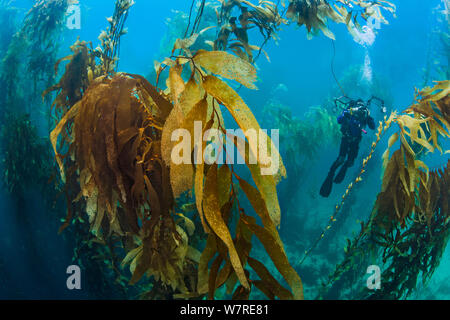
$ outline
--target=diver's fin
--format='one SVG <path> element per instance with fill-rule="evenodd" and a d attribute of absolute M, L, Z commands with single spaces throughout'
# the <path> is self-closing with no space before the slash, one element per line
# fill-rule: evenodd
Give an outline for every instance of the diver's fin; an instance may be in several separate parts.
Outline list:
<path fill-rule="evenodd" d="M 343 182 L 342 181 L 344 180 L 346 173 L 348 167 L 344 164 L 338 173 L 334 180 L 334 182 L 338 184 Z"/>
<path fill-rule="evenodd" d="M 327 198 L 330 194 L 332 189 L 333 181 L 333 175 L 331 174 L 329 174 L 323 184 L 320 190 L 320 195 L 323 197 Z"/>

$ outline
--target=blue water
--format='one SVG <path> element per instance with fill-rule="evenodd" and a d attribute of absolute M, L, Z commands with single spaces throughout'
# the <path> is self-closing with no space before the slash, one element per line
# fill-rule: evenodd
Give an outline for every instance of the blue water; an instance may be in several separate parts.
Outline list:
<path fill-rule="evenodd" d="M 423 69 L 426 65 L 430 35 L 437 22 L 432 10 L 440 4 L 440 0 L 393 1 L 397 6 L 397 18 L 393 18 L 389 13 L 383 13 L 390 25 L 382 25 L 372 46 L 365 48 L 354 41 L 344 25 L 331 24 L 330 28 L 336 37 L 334 54 L 331 40 L 322 35 L 307 40 L 305 27 L 283 26 L 279 34 L 281 38 L 278 45 L 270 41 L 265 48 L 270 57 L 271 63 L 262 56 L 257 62 L 259 81 L 257 91 L 242 89 L 240 93 L 258 118 L 262 119 L 262 110 L 269 99 L 276 98 L 291 109 L 294 116 L 302 118 L 309 107 L 322 105 L 326 97 L 339 92 L 331 71 L 331 61 L 335 54 L 334 69 L 339 79 L 352 68 L 360 70 L 364 64 L 366 54 L 370 56 L 372 74 L 382 81 L 392 98 L 389 108 L 401 110 L 412 104 L 415 90 L 423 85 Z M 0 190 L 0 293 L 0 299 L 60 299 L 99 298 L 92 288 L 83 286 L 81 291 L 66 289 L 66 269 L 71 262 L 74 246 L 73 235 L 64 236 L 57 235 L 60 219 L 65 216 L 65 212 L 47 212 L 42 202 L 42 194 L 37 190 L 28 190 L 20 204 L 4 190 Z M 122 38 L 119 71 L 148 75 L 153 67 L 153 61 L 161 56 L 160 44 L 168 28 L 165 19 L 174 16 L 173 10 L 188 12 L 191 2 L 183 0 L 159 1 L 135 0 L 136 4 L 131 10 L 127 22 L 128 34 Z M 320 152 L 309 172 L 305 173 L 303 188 L 294 194 L 294 201 L 300 205 L 287 207 L 289 223 L 280 231 L 291 261 L 298 261 L 311 239 L 305 242 L 297 231 L 299 223 L 304 223 L 311 232 L 306 236 L 313 237 L 324 227 L 329 216 L 351 178 L 358 171 L 357 165 L 349 171 L 344 184 L 336 188 L 329 199 L 308 198 L 305 194 L 311 189 L 316 191 L 331 163 L 337 155 L 338 146 L 331 146 Z M 81 30 L 64 30 L 59 55 L 64 56 L 71 52 L 67 49 L 78 37 L 82 40 L 92 41 L 95 48 L 98 44 L 97 37 L 107 24 L 105 18 L 111 16 L 114 8 L 114 0 L 81 0 Z M 341 256 L 345 238 L 358 229 L 357 220 L 365 220 L 370 213 L 371 206 L 380 187 L 380 168 L 374 164 L 373 171 L 368 173 L 366 181 L 357 192 L 351 215 L 334 237 L 329 249 Z M 422 289 L 416 298 L 426 298 L 428 293 L 432 291 L 435 298 L 450 298 L 450 289 L 443 287 L 436 292 L 437 284 L 450 279 L 450 249 L 447 250 L 431 282 L 431 289 Z M 12 4 L 21 9 L 17 18 L 18 24 L 33 1 L 17 0 Z M 372 140 L 365 136 L 356 164 L 360 163 Z M 447 163 L 448 156 L 434 156 L 429 162 L 431 167 Z M 315 256 L 313 252 L 312 260 L 324 265 L 322 272 L 332 272 L 331 265 L 327 265 L 322 256 Z M 48 130 L 45 119 L 39 125 L 43 134 Z M 288 89 L 277 93 L 273 91 L 281 83 Z M 355 92 L 364 84 L 355 81 Z M 380 159 L 382 151 L 378 150 L 376 156 Z"/>

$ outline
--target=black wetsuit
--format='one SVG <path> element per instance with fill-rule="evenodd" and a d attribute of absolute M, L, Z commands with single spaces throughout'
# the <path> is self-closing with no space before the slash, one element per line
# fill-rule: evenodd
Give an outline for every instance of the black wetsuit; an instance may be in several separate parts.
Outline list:
<path fill-rule="evenodd" d="M 359 147 L 362 137 L 362 132 L 366 126 L 373 130 L 375 129 L 375 123 L 368 110 L 365 105 L 355 105 L 344 111 L 338 118 L 338 122 L 341 126 L 342 137 L 340 147 L 339 156 L 332 165 L 326 179 L 321 188 L 320 193 L 323 197 L 328 197 L 331 192 L 333 182 L 337 183 L 341 183 L 345 176 L 347 169 L 353 166 L 355 160 L 358 155 Z M 340 166 L 341 169 L 335 178 L 335 172 Z"/>

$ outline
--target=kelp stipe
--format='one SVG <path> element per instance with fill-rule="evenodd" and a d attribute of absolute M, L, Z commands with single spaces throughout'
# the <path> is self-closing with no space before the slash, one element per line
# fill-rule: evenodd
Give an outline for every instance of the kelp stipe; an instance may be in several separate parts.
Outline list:
<path fill-rule="evenodd" d="M 117 71 L 120 51 L 120 41 L 122 36 L 128 32 L 125 26 L 130 8 L 134 5 L 134 1 L 124 0 L 115 1 L 115 9 L 112 17 L 106 18 L 110 25 L 103 31 L 99 37 L 102 47 L 97 48 L 96 50 L 100 55 L 102 70 L 103 74 L 112 74 Z"/>
<path fill-rule="evenodd" d="M 377 131 L 376 136 L 376 140 L 372 143 L 371 148 L 369 154 L 363 161 L 361 169 L 357 176 L 347 187 L 346 191 L 342 196 L 340 201 L 335 207 L 334 213 L 329 218 L 328 224 L 319 236 L 313 243 L 313 244 L 309 249 L 305 251 L 304 256 L 300 262 L 300 266 L 305 260 L 313 249 L 314 250 L 319 243 L 325 236 L 328 231 L 332 228 L 333 223 L 337 221 L 337 217 L 340 213 L 345 203 L 345 202 L 355 185 L 359 183 L 363 180 L 362 177 L 366 171 L 366 167 L 369 161 L 371 160 L 377 146 L 380 141 L 382 136 L 387 130 L 391 125 L 395 117 L 395 113 L 392 113 L 388 120 L 386 117 L 383 122 L 380 121 Z"/>

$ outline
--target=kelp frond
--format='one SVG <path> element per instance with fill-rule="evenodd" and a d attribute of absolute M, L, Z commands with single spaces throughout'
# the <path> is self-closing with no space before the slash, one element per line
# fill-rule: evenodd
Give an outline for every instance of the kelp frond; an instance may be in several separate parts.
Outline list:
<path fill-rule="evenodd" d="M 169 58 L 160 63 L 170 70 L 166 91 L 160 91 L 141 76 L 115 72 L 105 67 L 106 59 L 95 60 L 97 50 L 88 49 L 86 43 L 77 43 L 60 83 L 51 89 L 59 93 L 55 101 L 61 112 L 61 120 L 50 135 L 63 178 L 74 174 L 78 180 L 81 191 L 74 201 L 84 201 L 92 232 L 101 240 L 117 235 L 123 238 L 126 255 L 121 265 L 130 265 L 131 283 L 139 282 L 145 275 L 162 284 L 174 297 L 183 298 L 208 297 L 214 300 L 216 289 L 226 284 L 229 292 L 237 299 L 248 298 L 253 284 L 270 298 L 302 299 L 303 295 L 301 279 L 289 263 L 276 228 L 281 219 L 276 187 L 280 178 L 286 175 L 280 155 L 268 136 L 263 137 L 271 147 L 272 159 L 279 159 L 279 170 L 271 175 L 262 174 L 269 164 L 260 159 L 255 164 L 249 161 L 250 154 L 258 154 L 254 144 L 250 144 L 249 130 L 259 131 L 260 127 L 250 109 L 238 94 L 222 78 L 229 79 L 251 88 L 255 88 L 256 70 L 249 62 L 225 52 L 217 51 L 200 51 L 190 54 L 188 41 L 176 41 L 183 54 Z M 244 132 L 244 151 L 238 148 L 246 162 L 256 187 L 239 177 L 231 164 L 206 163 L 202 159 L 194 164 L 172 162 L 172 154 L 176 146 L 172 138 L 175 129 L 183 128 L 195 137 L 195 122 L 201 123 L 200 131 L 202 135 L 212 128 L 227 134 L 220 106 L 227 110 Z M 259 239 L 291 290 L 287 290 L 275 281 L 261 263 L 250 257 L 253 235 Z M 195 198 L 195 207 L 203 228 L 196 228 L 190 217 L 179 209 L 177 202 L 192 191 Z M 238 188 L 243 190 L 262 223 L 246 213 L 239 203 Z M 207 235 L 206 248 L 201 252 L 191 246 L 191 236 L 202 231 Z M 186 151 L 190 159 L 197 157 L 196 151 L 207 149 L 206 140 L 195 147 L 191 140 L 191 147 Z M 187 82 L 182 78 L 182 71 L 189 66 L 191 74 Z M 260 279 L 250 279 L 249 266 L 259 275 Z M 63 150 L 69 152 L 64 156 L 58 154 Z M 234 140 L 236 146 L 243 145 Z"/>
<path fill-rule="evenodd" d="M 68 7 L 68 0 L 38 0 L 28 12 L 25 19 L 24 32 L 28 34 L 30 38 L 38 41 L 44 43 L 51 40 L 52 32 L 63 24 L 63 19 L 58 19 L 57 16 L 64 16 Z"/>
<path fill-rule="evenodd" d="M 359 19 L 368 20 L 369 17 L 374 17 L 382 23 L 388 23 L 381 13 L 382 9 L 394 14 L 396 9 L 395 5 L 387 1 L 353 0 L 348 1 L 344 0 L 289 0 L 289 6 L 287 12 L 287 18 L 295 22 L 300 26 L 305 25 L 309 36 L 317 34 L 321 30 L 328 38 L 335 39 L 334 34 L 327 28 L 327 20 L 329 19 L 336 23 L 345 23 L 350 33 L 354 35 L 355 29 L 362 31 Z"/>
<path fill-rule="evenodd" d="M 209 297 L 213 299 L 216 288 L 221 286 L 229 279 L 240 280 L 243 298 L 249 295 L 251 282 L 244 268 L 249 257 L 252 234 L 256 235 L 263 244 L 280 272 L 294 291 L 291 297 L 302 298 L 302 288 L 300 280 L 293 269 L 289 266 L 275 227 L 280 222 L 280 212 L 275 188 L 277 180 L 276 176 L 263 176 L 259 170 L 265 165 L 261 162 L 253 165 L 245 158 L 257 188 L 256 189 L 237 176 L 232 165 L 225 164 L 220 167 L 216 164 L 208 166 L 202 163 L 194 166 L 187 164 L 174 165 L 171 161 L 171 152 L 175 144 L 169 140 L 174 128 L 187 128 L 194 138 L 194 121 L 208 120 L 203 123 L 202 133 L 213 126 L 226 133 L 219 104 L 228 110 L 245 134 L 251 129 L 258 131 L 260 127 L 249 109 L 236 92 L 223 81 L 208 72 L 235 80 L 250 87 L 256 78 L 254 68 L 246 62 L 225 52 L 209 51 L 199 51 L 192 57 L 176 57 L 172 60 L 166 60 L 162 63 L 170 67 L 168 83 L 171 100 L 174 106 L 164 126 L 162 134 L 163 159 L 170 168 L 171 185 L 176 195 L 190 190 L 193 182 L 197 207 L 204 229 L 209 235 L 206 247 L 200 259 L 199 273 L 198 295 L 209 292 Z M 237 196 L 232 183 L 236 178 L 263 222 L 263 226 L 257 225 L 252 217 L 245 215 L 241 207 L 239 210 L 238 226 L 233 239 L 232 232 L 228 228 L 233 210 L 233 204 L 238 203 Z M 181 77 L 182 67 L 189 64 L 193 75 L 186 83 Z M 220 255 L 214 261 L 208 280 L 200 271 L 207 270 L 208 263 L 216 254 Z M 281 162 L 280 176 L 284 175 L 284 167 Z M 246 144 L 250 153 L 258 153 Z M 272 148 L 274 155 L 278 157 L 276 149 Z M 194 153 L 193 143 L 189 152 Z M 226 190 L 224 197 L 219 190 Z M 205 145 L 197 147 L 204 150 Z M 196 294 L 191 292 L 187 297 Z M 219 269 L 224 261 L 224 267 Z"/>
<path fill-rule="evenodd" d="M 115 2 L 115 8 L 113 16 L 107 19 L 109 25 L 106 30 L 101 32 L 99 39 L 101 43 L 101 49 L 99 46 L 96 50 L 99 56 L 103 70 L 102 71 L 103 74 L 111 74 L 117 71 L 119 58 L 120 44 L 121 37 L 127 33 L 127 29 L 124 28 L 130 8 L 134 5 L 134 0 L 120 0 Z"/>
<path fill-rule="evenodd" d="M 416 157 L 416 153 L 413 149 L 415 144 L 431 152 L 437 149 L 443 152 L 439 144 L 438 137 L 450 138 L 450 100 L 449 96 L 450 88 L 450 80 L 437 83 L 433 88 L 427 88 L 419 92 L 417 103 L 409 108 L 403 113 L 395 117 L 393 122 L 399 125 L 400 130 L 391 136 L 388 148 L 384 155 L 385 168 L 382 191 L 377 200 L 378 214 L 387 214 L 391 219 L 405 226 L 406 221 L 413 213 L 420 214 L 422 210 L 427 204 L 418 205 L 421 199 L 419 186 L 422 184 L 427 185 L 428 173 L 428 167 Z M 393 155 L 389 160 L 389 150 L 399 137 L 401 142 L 400 148 Z M 393 204 L 395 209 L 393 215 L 391 209 Z"/>
<path fill-rule="evenodd" d="M 58 60 L 54 68 L 55 74 L 57 74 L 60 63 L 64 61 L 69 61 L 65 67 L 65 71 L 58 83 L 44 91 L 42 95 L 44 97 L 52 92 L 56 92 L 56 97 L 53 102 L 52 107 L 56 108 L 56 112 L 64 113 L 79 101 L 80 101 L 85 91 L 93 80 L 95 78 L 100 74 L 99 66 L 95 63 L 95 55 L 91 47 L 89 47 L 88 43 L 77 40 L 70 48 L 73 54 Z"/>
<path fill-rule="evenodd" d="M 221 50 L 225 51 L 229 50 L 241 58 L 251 63 L 256 59 L 252 51 L 258 51 L 258 57 L 261 52 L 268 58 L 267 54 L 263 49 L 264 45 L 271 39 L 278 40 L 277 33 L 282 25 L 287 23 L 279 11 L 278 5 L 270 1 L 261 1 L 256 5 L 249 1 L 243 0 L 228 0 L 220 2 L 223 3 L 217 11 L 217 24 L 218 28 L 216 38 L 211 44 L 213 50 Z M 264 40 L 261 46 L 253 45 L 249 43 L 249 30 L 255 28 L 257 29 Z M 237 16 L 233 16 L 235 9 L 241 13 Z"/>

